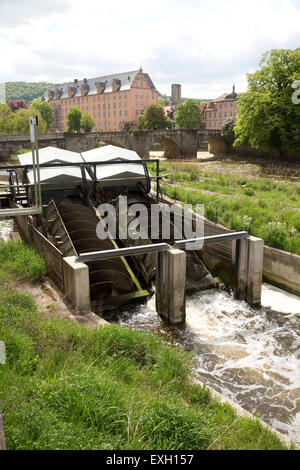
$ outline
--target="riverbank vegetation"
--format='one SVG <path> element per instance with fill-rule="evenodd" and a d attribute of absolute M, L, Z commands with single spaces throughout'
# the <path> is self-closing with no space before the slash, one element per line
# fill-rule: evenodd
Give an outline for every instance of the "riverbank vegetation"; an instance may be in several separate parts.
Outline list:
<path fill-rule="evenodd" d="M 300 185 L 291 181 L 283 182 L 269 178 L 249 177 L 237 174 L 227 174 L 223 172 L 201 171 L 202 164 L 190 164 L 182 162 L 170 163 L 165 161 L 161 165 L 161 173 L 169 175 L 162 183 L 162 191 L 167 195 L 184 203 L 191 204 L 204 204 L 205 216 L 210 220 L 233 230 L 247 230 L 251 235 L 263 238 L 267 245 L 295 253 L 300 255 Z M 154 171 L 154 166 L 149 169 Z"/>
<path fill-rule="evenodd" d="M 183 449 L 282 449 L 286 448 L 276 435 L 263 428 L 257 420 L 238 418 L 231 407 L 215 400 L 207 388 L 190 384 L 193 357 L 182 349 L 165 344 L 158 336 L 115 325 L 109 325 L 96 329 L 84 327 L 65 319 L 60 319 L 49 313 L 40 312 L 32 297 L 19 291 L 22 280 L 37 280 L 44 275 L 43 261 L 26 244 L 0 243 L 0 339 L 6 342 L 7 360 L 5 365 L 0 365 L 0 397 L 8 449 L 156 449 L 160 450 Z M 24 272 L 19 268 L 23 262 Z"/>

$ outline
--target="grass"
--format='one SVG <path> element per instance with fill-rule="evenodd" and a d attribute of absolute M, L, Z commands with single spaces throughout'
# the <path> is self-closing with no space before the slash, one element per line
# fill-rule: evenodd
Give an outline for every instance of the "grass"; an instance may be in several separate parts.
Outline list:
<path fill-rule="evenodd" d="M 41 258 L 34 249 L 29 247 L 25 242 L 21 241 L 17 243 L 10 241 L 8 242 L 0 241 L 0 264 L 2 272 L 19 275 L 23 280 L 40 281 L 46 272 L 45 264 Z"/>
<path fill-rule="evenodd" d="M 158 336 L 114 325 L 93 329 L 40 312 L 34 300 L 26 293 L 16 293 L 16 285 L 23 279 L 36 280 L 43 272 L 41 259 L 37 264 L 38 255 L 32 256 L 32 250 L 24 245 L 0 244 L 0 338 L 6 343 L 7 363 L 0 366 L 0 397 L 8 449 L 106 449 L 113 450 L 128 449 L 175 450 L 212 449 L 287 449 L 277 436 L 264 429 L 257 420 L 238 418 L 232 408 L 213 399 L 209 390 L 198 385 L 191 385 L 190 380 L 193 364 L 193 356 L 182 349 L 166 345 Z M 10 254 L 10 259 L 15 260 L 19 252 L 28 265 L 22 273 L 17 262 L 8 262 L 5 255 Z"/>
<path fill-rule="evenodd" d="M 269 178 L 247 177 L 239 175 L 207 172 L 201 172 L 202 165 L 183 163 L 165 163 L 161 164 L 161 172 L 171 174 L 171 180 L 172 186 L 162 186 L 163 192 L 171 197 L 179 200 L 184 203 L 195 204 L 204 204 L 205 216 L 210 220 L 221 224 L 233 230 L 245 230 L 255 236 L 263 238 L 267 245 L 287 251 L 300 254 L 300 210 L 300 185 L 293 182 L 283 182 Z M 217 193 L 212 195 L 202 193 L 202 190 Z"/>

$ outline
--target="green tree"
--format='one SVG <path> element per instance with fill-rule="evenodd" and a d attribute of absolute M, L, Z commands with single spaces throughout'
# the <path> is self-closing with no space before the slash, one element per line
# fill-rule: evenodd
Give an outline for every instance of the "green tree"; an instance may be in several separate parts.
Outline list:
<path fill-rule="evenodd" d="M 81 110 L 77 107 L 72 107 L 74 108 L 71 108 L 67 115 L 67 131 L 70 132 L 80 132 L 81 128 L 81 122 L 82 114 Z"/>
<path fill-rule="evenodd" d="M 16 134 L 27 134 L 30 132 L 29 127 L 29 120 L 30 116 L 35 115 L 38 117 L 38 128 L 37 126 L 38 133 L 42 134 L 46 133 L 47 125 L 43 118 L 41 114 L 37 109 L 31 107 L 27 109 L 20 109 L 13 113 L 13 120 L 11 133 Z"/>
<path fill-rule="evenodd" d="M 300 78 L 300 47 L 294 50 L 286 49 L 272 49 L 264 54 L 260 63 L 261 68 L 254 73 L 247 75 L 248 83 L 248 90 L 238 98 L 238 117 L 235 129 L 236 139 L 235 146 L 247 143 L 256 148 L 267 150 L 274 147 L 279 149 L 283 158 L 286 151 L 292 151 L 300 148 L 300 106 L 293 103 L 292 97 L 294 92 L 293 83 Z"/>
<path fill-rule="evenodd" d="M 221 130 L 221 135 L 223 139 L 227 145 L 231 145 L 234 143 L 235 139 L 235 131 L 234 131 L 236 124 L 236 120 L 234 117 L 230 117 L 232 118 L 227 119 L 224 123 Z"/>
<path fill-rule="evenodd" d="M 172 122 L 170 118 L 165 115 L 163 107 L 159 104 L 151 103 L 146 108 L 142 115 L 138 116 L 138 129 L 154 130 L 170 128 L 172 127 Z"/>
<path fill-rule="evenodd" d="M 167 98 L 161 97 L 158 99 L 158 103 L 163 106 L 170 106 L 170 104 L 171 104 L 169 99 Z"/>
<path fill-rule="evenodd" d="M 51 126 L 53 122 L 53 111 L 52 107 L 49 102 L 45 101 L 41 101 L 41 98 L 36 98 L 38 99 L 33 100 L 31 107 L 39 111 L 43 119 L 46 123 L 46 127 L 47 125 L 46 131 L 48 131 Z"/>
<path fill-rule="evenodd" d="M 91 131 L 95 126 L 95 122 L 91 114 L 86 111 L 82 115 L 80 125 L 82 130 L 83 128 L 84 132 L 91 132 Z"/>
<path fill-rule="evenodd" d="M 194 99 L 189 99 L 182 103 L 177 106 L 177 110 L 175 115 L 176 125 L 177 128 L 191 128 L 195 129 L 200 127 L 202 119 L 202 114 L 200 108 L 197 104 Z"/>
<path fill-rule="evenodd" d="M 11 108 L 11 107 L 6 104 L 0 104 L 0 134 L 9 134 L 13 132 L 13 124 L 14 114 Z"/>

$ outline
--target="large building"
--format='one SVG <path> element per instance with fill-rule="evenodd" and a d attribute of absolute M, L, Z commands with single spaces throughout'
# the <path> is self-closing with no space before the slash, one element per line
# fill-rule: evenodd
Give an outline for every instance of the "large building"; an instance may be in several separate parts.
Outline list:
<path fill-rule="evenodd" d="M 136 123 L 138 115 L 142 113 L 148 104 L 158 102 L 158 93 L 149 75 L 143 72 L 142 68 L 136 71 L 99 77 L 91 79 L 75 80 L 71 82 L 56 86 L 48 91 L 44 98 L 52 105 L 54 113 L 53 130 L 66 131 L 67 129 L 66 117 L 71 108 L 76 106 L 83 112 L 88 111 L 94 119 L 95 123 L 94 131 L 114 131 L 123 130 L 125 123 L 129 123 L 133 127 Z"/>
<path fill-rule="evenodd" d="M 206 105 L 202 105 L 203 123 L 206 129 L 221 129 L 224 123 L 228 118 L 232 117 L 236 117 L 237 111 L 237 99 L 238 95 L 235 91 L 235 86 L 233 85 L 232 93 L 228 94 L 224 94 Z"/>

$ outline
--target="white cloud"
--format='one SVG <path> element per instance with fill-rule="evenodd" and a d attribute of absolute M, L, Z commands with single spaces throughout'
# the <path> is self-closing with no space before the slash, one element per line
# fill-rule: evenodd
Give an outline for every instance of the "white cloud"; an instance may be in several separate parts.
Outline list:
<path fill-rule="evenodd" d="M 116 0 L 111 4 L 97 0 L 50 1 L 24 0 L 0 1 L 0 45 L 2 64 L 0 72 L 0 80 L 47 80 L 56 82 L 135 69 L 142 65 L 152 78 L 158 89 L 169 94 L 171 83 L 183 83 L 183 96 L 214 97 L 230 90 L 235 80 L 238 92 L 246 88 L 245 73 L 257 68 L 262 52 L 274 47 L 295 47 L 299 46 L 300 0 L 254 0 L 241 2 L 237 0 L 211 0 L 210 4 L 193 0 L 187 0 L 183 3 L 178 0 L 167 0 L 163 3 L 156 0 L 144 4 L 139 0 L 124 1 Z"/>

